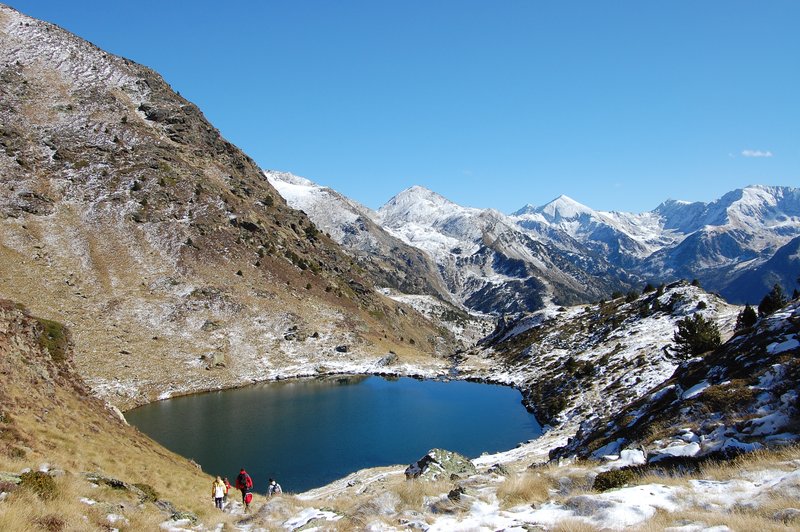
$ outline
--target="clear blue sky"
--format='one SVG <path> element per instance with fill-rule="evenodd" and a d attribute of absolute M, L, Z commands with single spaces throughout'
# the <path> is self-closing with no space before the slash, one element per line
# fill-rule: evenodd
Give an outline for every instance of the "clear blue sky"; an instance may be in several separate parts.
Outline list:
<path fill-rule="evenodd" d="M 548 1 L 398 0 L 170 1 L 11 0 L 7 3 L 26 14 L 53 22 L 111 52 L 154 68 L 185 97 L 196 103 L 215 126 L 265 168 L 289 171 L 329 186 L 375 209 L 406 186 L 424 185 L 463 205 L 513 211 L 527 203 L 542 204 L 563 193 L 596 209 L 644 212 L 667 198 L 709 201 L 732 189 L 755 183 L 800 186 L 800 2 L 792 0 L 750 1 Z"/>

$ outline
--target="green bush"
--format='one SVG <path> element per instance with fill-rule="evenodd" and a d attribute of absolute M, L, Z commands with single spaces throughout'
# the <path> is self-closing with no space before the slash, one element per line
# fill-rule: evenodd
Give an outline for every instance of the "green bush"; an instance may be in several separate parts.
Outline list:
<path fill-rule="evenodd" d="M 66 328 L 60 323 L 53 321 L 39 318 L 38 321 L 43 330 L 39 338 L 40 346 L 46 349 L 49 353 L 54 362 L 60 363 L 66 361 L 67 357 L 67 351 L 69 340 Z"/>
<path fill-rule="evenodd" d="M 616 469 L 599 473 L 595 478 L 592 489 L 596 491 L 605 491 L 622 487 L 635 479 L 636 475 L 631 469 Z"/>
<path fill-rule="evenodd" d="M 144 496 L 141 502 L 154 502 L 159 499 L 159 495 L 153 487 L 148 484 L 144 483 L 136 483 L 132 485 L 137 488 L 143 492 Z"/>
<path fill-rule="evenodd" d="M 24 473 L 20 476 L 20 488 L 29 489 L 35 493 L 41 498 L 47 500 L 54 500 L 58 495 L 58 487 L 54 479 L 46 473 L 38 471 L 33 471 Z"/>

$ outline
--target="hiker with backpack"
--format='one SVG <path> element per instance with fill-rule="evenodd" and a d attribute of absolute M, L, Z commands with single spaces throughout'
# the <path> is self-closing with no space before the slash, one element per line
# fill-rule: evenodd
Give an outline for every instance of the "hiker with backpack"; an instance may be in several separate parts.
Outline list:
<path fill-rule="evenodd" d="M 249 511 L 249 505 L 252 500 L 253 495 L 252 494 L 253 483 L 252 479 L 245 469 L 241 468 L 240 472 L 236 479 L 235 487 L 242 492 L 242 501 L 245 506 L 245 512 Z"/>
<path fill-rule="evenodd" d="M 221 510 L 223 509 L 223 498 L 226 492 L 226 487 L 220 476 L 217 476 L 215 480 L 212 485 L 212 497 L 215 503 L 215 507 Z"/>
<path fill-rule="evenodd" d="M 280 485 L 274 479 L 270 478 L 268 486 L 268 496 L 272 497 L 273 495 L 282 494 L 282 489 Z"/>

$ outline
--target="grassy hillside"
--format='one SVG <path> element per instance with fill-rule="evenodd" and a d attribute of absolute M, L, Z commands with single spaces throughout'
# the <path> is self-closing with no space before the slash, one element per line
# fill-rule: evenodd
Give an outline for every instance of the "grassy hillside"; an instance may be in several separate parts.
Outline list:
<path fill-rule="evenodd" d="M 7 300 L 0 300 L 0 309 L 0 448 L 0 499 L 0 530 L 108 530 L 111 524 L 107 515 L 118 515 L 122 519 L 113 525 L 123 530 L 152 530 L 176 512 L 189 512 L 209 524 L 220 518 L 214 511 L 210 496 L 211 478 L 191 462 L 168 451 L 124 422 L 118 414 L 92 395 L 73 367 L 73 349 L 69 341 L 69 331 L 59 324 L 33 317 Z M 23 475 L 23 482 L 17 486 L 19 472 L 49 470 L 51 475 Z"/>

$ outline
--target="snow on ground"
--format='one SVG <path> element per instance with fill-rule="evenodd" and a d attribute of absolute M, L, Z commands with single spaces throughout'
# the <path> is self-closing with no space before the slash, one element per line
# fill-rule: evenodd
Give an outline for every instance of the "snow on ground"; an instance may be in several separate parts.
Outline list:
<path fill-rule="evenodd" d="M 460 499 L 457 511 L 418 513 L 412 527 L 430 532 L 439 531 L 465 531 L 528 530 L 532 527 L 550 528 L 566 522 L 581 522 L 600 529 L 619 530 L 645 523 L 659 512 L 676 513 L 684 511 L 700 510 L 725 514 L 737 507 L 757 507 L 768 502 L 776 495 L 795 497 L 800 493 L 800 464 L 795 462 L 792 470 L 769 469 L 743 472 L 736 478 L 724 481 L 705 479 L 690 480 L 681 485 L 668 485 L 653 483 L 624 487 L 600 493 L 590 492 L 561 497 L 554 493 L 550 500 L 540 504 L 525 504 L 507 508 L 497 497 L 495 484 L 489 483 L 477 490 L 470 490 Z M 322 519 L 329 522 L 340 516 L 333 512 L 308 506 L 280 524 L 285 530 L 297 530 L 314 519 Z M 377 521 L 368 528 L 372 530 L 407 530 L 412 524 L 394 526 Z M 702 522 L 683 521 L 675 530 L 710 530 Z M 429 509 L 447 501 L 447 493 L 441 496 L 429 498 L 427 505 Z"/>

